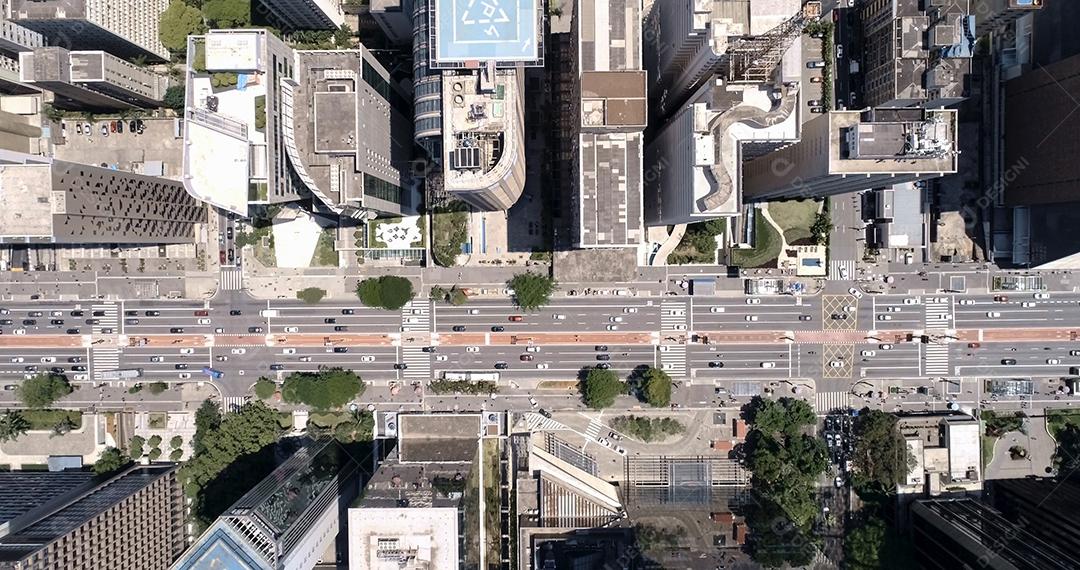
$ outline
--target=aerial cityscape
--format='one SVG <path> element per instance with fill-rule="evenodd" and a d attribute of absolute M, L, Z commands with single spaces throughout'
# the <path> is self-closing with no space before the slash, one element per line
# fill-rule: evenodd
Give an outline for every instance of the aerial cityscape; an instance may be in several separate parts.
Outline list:
<path fill-rule="evenodd" d="M 1080 3 L 1072 0 L 1 0 L 0 13 L 0 570 L 312 570 L 919 569 L 1080 570 L 1080 352 L 1080 204 Z"/>

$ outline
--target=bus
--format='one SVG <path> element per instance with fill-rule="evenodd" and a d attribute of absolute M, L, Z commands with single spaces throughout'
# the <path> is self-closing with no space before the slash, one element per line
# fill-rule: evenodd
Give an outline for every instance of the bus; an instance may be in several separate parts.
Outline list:
<path fill-rule="evenodd" d="M 132 369 L 118 369 L 105 371 L 100 373 L 100 379 L 105 380 L 114 380 L 134 378 L 141 377 L 143 374 L 143 368 L 134 368 Z"/>
<path fill-rule="evenodd" d="M 455 372 L 445 371 L 443 374 L 443 379 L 449 381 L 482 381 L 497 382 L 500 377 L 500 373 L 496 372 Z"/>
<path fill-rule="evenodd" d="M 202 367 L 202 373 L 212 379 L 219 379 L 225 376 L 223 372 L 215 369 L 208 366 Z"/>

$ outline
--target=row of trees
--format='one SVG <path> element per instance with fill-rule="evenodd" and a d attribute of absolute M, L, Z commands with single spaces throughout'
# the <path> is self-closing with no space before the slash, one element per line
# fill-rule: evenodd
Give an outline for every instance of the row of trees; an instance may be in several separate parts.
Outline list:
<path fill-rule="evenodd" d="M 288 403 L 303 404 L 321 410 L 340 408 L 363 393 L 365 386 L 361 379 L 352 371 L 339 368 L 321 369 L 317 373 L 303 372 L 295 372 L 286 377 L 281 389 L 282 399 Z"/>
<path fill-rule="evenodd" d="M 395 276 L 382 276 L 365 279 L 358 283 L 356 292 L 362 303 L 366 306 L 388 310 L 399 310 L 415 297 L 412 282 L 406 278 Z M 516 305 L 525 310 L 536 310 L 548 304 L 557 286 L 556 282 L 550 277 L 527 271 L 516 275 L 506 285 L 514 291 L 513 297 Z M 440 299 L 455 305 L 464 304 L 468 299 L 464 292 L 455 286 L 448 290 L 436 285 L 430 292 L 430 298 Z"/>
<path fill-rule="evenodd" d="M 615 372 L 609 369 L 593 368 L 587 370 L 584 377 L 579 384 L 579 389 L 585 404 L 594 409 L 602 409 L 612 406 L 618 396 L 635 392 L 641 400 L 654 407 L 667 407 L 671 404 L 673 381 L 667 373 L 657 368 L 645 367 L 643 371 L 635 372 L 629 383 L 624 383 Z"/>

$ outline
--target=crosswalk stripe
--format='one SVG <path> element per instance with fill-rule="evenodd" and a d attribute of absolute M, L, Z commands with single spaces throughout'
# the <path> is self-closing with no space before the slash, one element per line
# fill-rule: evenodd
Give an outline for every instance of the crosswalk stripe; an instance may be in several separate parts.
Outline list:
<path fill-rule="evenodd" d="M 222 408 L 225 413 L 237 412 L 247 401 L 247 396 L 227 396 L 222 398 Z"/>
<path fill-rule="evenodd" d="M 855 260 L 831 260 L 829 264 L 829 268 L 827 276 L 827 280 L 841 280 L 840 273 L 840 269 L 843 268 L 847 271 L 847 279 L 852 279 L 856 269 L 855 264 L 856 266 Z"/>
<path fill-rule="evenodd" d="M 586 430 L 586 436 L 588 439 L 595 440 L 599 436 L 601 429 L 601 424 L 598 418 L 592 418 Z"/>
<path fill-rule="evenodd" d="M 663 345 L 667 347 L 665 351 L 660 352 L 660 357 L 661 369 L 673 378 L 686 376 L 687 370 L 687 352 L 686 345 Z"/>
<path fill-rule="evenodd" d="M 567 430 L 568 428 L 563 424 L 553 419 L 549 418 L 537 413 L 527 412 L 525 415 L 525 423 L 529 431 L 544 431 Z"/>
<path fill-rule="evenodd" d="M 949 296 L 944 298 L 948 301 L 936 301 L 934 297 L 927 297 L 924 299 L 925 321 L 925 328 L 939 330 L 952 328 L 952 300 Z M 948 318 L 941 318 L 941 315 L 948 315 Z"/>
<path fill-rule="evenodd" d="M 665 301 L 661 303 L 661 331 L 684 330 L 687 328 L 687 321 L 689 312 L 687 309 L 687 302 L 683 301 Z"/>
<path fill-rule="evenodd" d="M 243 274 L 241 269 L 233 267 L 231 268 L 222 267 L 220 274 L 220 289 L 226 291 L 234 291 L 243 289 Z"/>
<path fill-rule="evenodd" d="M 930 343 L 925 345 L 925 352 L 922 359 L 924 366 L 923 376 L 938 376 L 950 374 L 950 362 L 948 345 L 944 344 Z"/>
<path fill-rule="evenodd" d="M 430 301 L 413 300 L 406 304 L 401 310 L 402 324 L 402 332 L 431 332 L 431 306 Z M 408 322 L 413 318 L 414 322 Z"/>
<path fill-rule="evenodd" d="M 815 396 L 815 411 L 819 413 L 828 413 L 834 410 L 841 409 L 845 409 L 850 407 L 850 393 L 846 391 L 830 391 L 826 392 L 818 392 Z"/>
<path fill-rule="evenodd" d="M 406 346 L 402 348 L 401 362 L 408 366 L 401 374 L 405 377 L 431 377 L 431 354 L 423 351 L 421 347 L 413 346 Z"/>

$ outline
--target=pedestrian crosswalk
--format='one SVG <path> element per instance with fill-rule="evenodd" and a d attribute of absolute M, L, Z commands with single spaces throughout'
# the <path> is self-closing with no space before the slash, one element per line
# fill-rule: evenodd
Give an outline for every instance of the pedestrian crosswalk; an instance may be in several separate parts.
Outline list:
<path fill-rule="evenodd" d="M 402 320 L 402 332 L 431 332 L 431 305 L 429 300 L 414 300 L 406 304 L 401 310 Z"/>
<path fill-rule="evenodd" d="M 687 348 L 685 344 L 670 344 L 668 345 L 661 345 L 659 355 L 661 369 L 673 378 L 686 376 L 687 366 Z"/>
<path fill-rule="evenodd" d="M 408 378 L 431 378 L 431 353 L 424 352 L 420 346 L 403 346 L 401 352 L 401 362 L 408 366 L 402 372 L 402 376 Z"/>
<path fill-rule="evenodd" d="M 950 367 L 949 348 L 947 344 L 930 342 L 932 343 L 922 344 L 925 349 L 922 360 L 923 368 L 922 376 L 944 376 L 950 374 Z"/>
<path fill-rule="evenodd" d="M 227 396 L 222 398 L 222 410 L 226 413 L 230 413 L 238 411 L 247 401 L 248 397 L 246 396 Z"/>
<path fill-rule="evenodd" d="M 670 301 L 666 300 L 661 303 L 661 331 L 684 331 L 688 329 L 687 322 L 688 316 L 687 301 Z"/>
<path fill-rule="evenodd" d="M 856 262 L 852 259 L 847 260 L 830 260 L 827 279 L 832 280 L 848 280 L 852 279 L 856 269 Z"/>
<path fill-rule="evenodd" d="M 600 423 L 599 418 L 592 418 L 586 430 L 586 438 L 590 440 L 594 440 L 598 438 L 600 434 L 602 428 L 602 424 Z"/>
<path fill-rule="evenodd" d="M 565 425 L 551 418 L 548 418 L 538 413 L 528 412 L 524 416 L 524 421 L 526 428 L 530 431 L 547 431 L 564 430 L 568 429 Z"/>
<path fill-rule="evenodd" d="M 931 329 L 942 330 L 952 328 L 952 303 L 950 297 L 924 297 L 925 319 L 925 329 Z"/>
<path fill-rule="evenodd" d="M 92 349 L 91 355 L 90 370 L 95 380 L 99 379 L 102 372 L 119 369 L 120 350 L 114 347 L 96 346 Z"/>
<path fill-rule="evenodd" d="M 241 268 L 233 267 L 222 267 L 220 274 L 220 282 L 219 289 L 223 291 L 237 291 L 243 289 L 243 274 Z"/>
<path fill-rule="evenodd" d="M 108 334 L 119 333 L 119 317 L 118 319 L 119 311 L 118 306 L 114 303 L 106 303 L 92 305 L 93 317 L 97 322 L 91 328 L 92 334 Z"/>
<path fill-rule="evenodd" d="M 826 414 L 839 409 L 846 409 L 850 407 L 850 402 L 851 394 L 847 391 L 830 391 L 826 392 L 817 392 L 815 399 L 815 411 L 818 413 Z"/>

